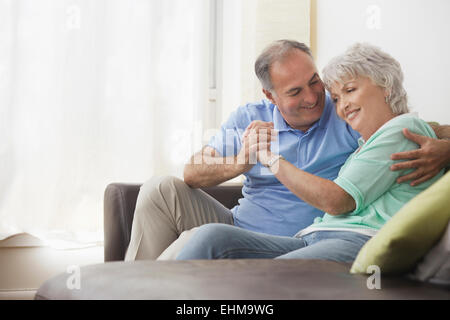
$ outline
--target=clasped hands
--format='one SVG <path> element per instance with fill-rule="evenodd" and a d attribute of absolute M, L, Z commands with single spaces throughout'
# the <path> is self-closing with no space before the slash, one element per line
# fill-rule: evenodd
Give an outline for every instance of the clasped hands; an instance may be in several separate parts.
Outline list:
<path fill-rule="evenodd" d="M 259 162 L 265 166 L 267 166 L 268 161 L 273 157 L 273 153 L 270 150 L 271 142 L 277 140 L 278 132 L 274 128 L 273 122 L 266 122 L 257 120 L 251 122 L 249 126 L 244 131 L 242 139 L 242 147 L 238 155 L 238 163 L 246 166 L 246 171 L 250 169 L 255 164 Z"/>

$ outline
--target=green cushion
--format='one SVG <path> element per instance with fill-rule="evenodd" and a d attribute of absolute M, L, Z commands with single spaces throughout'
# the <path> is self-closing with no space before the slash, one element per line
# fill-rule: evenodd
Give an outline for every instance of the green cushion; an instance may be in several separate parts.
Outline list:
<path fill-rule="evenodd" d="M 443 234 L 450 219 L 450 171 L 426 190 L 419 194 L 398 211 L 379 231 L 379 232 L 364 245 L 358 254 L 350 270 L 351 273 L 372 273 L 366 269 L 371 265 L 375 265 L 379 267 L 382 274 L 398 274 L 410 271 L 416 264 L 431 248 L 440 238 Z"/>

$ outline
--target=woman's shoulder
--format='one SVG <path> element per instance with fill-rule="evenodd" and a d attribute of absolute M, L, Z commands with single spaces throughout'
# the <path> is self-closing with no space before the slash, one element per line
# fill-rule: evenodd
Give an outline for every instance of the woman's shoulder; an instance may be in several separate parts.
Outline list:
<path fill-rule="evenodd" d="M 379 157 L 383 158 L 382 150 L 389 155 L 395 152 L 410 150 L 418 148 L 416 143 L 407 139 L 403 133 L 403 129 L 405 128 L 414 133 L 421 135 L 435 138 L 435 134 L 431 127 L 423 120 L 417 117 L 417 115 L 408 113 L 408 114 L 399 115 L 386 123 L 375 132 L 361 148 L 360 152 L 358 152 L 358 156 L 361 157 L 368 152 L 373 153 L 372 151 L 376 150 L 375 154 L 380 154 Z"/>
<path fill-rule="evenodd" d="M 407 113 L 395 117 L 386 123 L 378 130 L 379 135 L 390 135 L 392 134 L 401 133 L 403 138 L 402 130 L 405 128 L 414 133 L 429 137 L 436 138 L 436 136 L 433 130 L 429 124 L 425 121 L 418 117 L 418 115 L 414 113 Z"/>

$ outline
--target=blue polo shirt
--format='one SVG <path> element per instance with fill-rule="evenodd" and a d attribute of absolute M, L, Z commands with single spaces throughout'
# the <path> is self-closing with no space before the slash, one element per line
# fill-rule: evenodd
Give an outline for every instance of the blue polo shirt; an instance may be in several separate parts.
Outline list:
<path fill-rule="evenodd" d="M 330 180 L 335 180 L 341 167 L 358 146 L 357 140 L 361 136 L 337 116 L 333 102 L 327 93 L 324 110 L 320 119 L 306 132 L 292 128 L 287 124 L 276 106 L 266 100 L 239 107 L 222 126 L 220 131 L 212 138 L 208 144 L 225 157 L 237 155 L 242 145 L 243 132 L 252 121 L 260 120 L 274 123 L 274 129 L 278 130 L 278 139 L 271 144 L 272 151 L 283 156 L 286 160 L 305 171 Z M 265 167 L 258 162 L 245 175 L 242 192 L 244 197 L 239 200 L 239 204 L 232 209 L 235 225 L 249 230 L 276 235 L 292 236 L 299 230 L 312 224 L 316 217 L 322 217 L 324 213 L 301 200 L 291 192 Z"/>

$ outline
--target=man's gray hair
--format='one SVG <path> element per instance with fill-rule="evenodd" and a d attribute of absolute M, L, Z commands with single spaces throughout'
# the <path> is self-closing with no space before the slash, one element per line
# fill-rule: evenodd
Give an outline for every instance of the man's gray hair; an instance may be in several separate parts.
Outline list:
<path fill-rule="evenodd" d="M 322 73 L 322 78 L 325 85 L 328 90 L 336 83 L 342 83 L 347 80 L 355 78 L 359 76 L 368 77 L 375 84 L 387 90 L 389 94 L 386 101 L 390 106 L 394 114 L 401 114 L 409 112 L 407 98 L 407 94 L 403 86 L 403 74 L 400 64 L 391 56 L 373 45 L 362 43 L 356 43 L 349 48 L 345 53 L 334 58 L 327 64 Z"/>
<path fill-rule="evenodd" d="M 273 63 L 278 61 L 282 61 L 287 55 L 291 50 L 296 49 L 300 50 L 308 54 L 312 59 L 312 53 L 308 46 L 303 43 L 298 42 L 293 40 L 278 40 L 266 47 L 256 60 L 255 65 L 255 72 L 262 85 L 263 88 L 269 91 L 273 90 L 273 86 L 270 75 L 270 69 Z"/>

